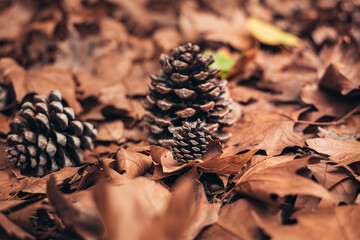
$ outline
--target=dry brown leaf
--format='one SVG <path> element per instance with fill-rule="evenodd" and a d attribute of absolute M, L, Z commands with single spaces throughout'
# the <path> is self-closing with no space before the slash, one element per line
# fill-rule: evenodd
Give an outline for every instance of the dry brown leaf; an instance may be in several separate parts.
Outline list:
<path fill-rule="evenodd" d="M 97 130 L 98 130 L 98 134 L 96 140 L 103 141 L 110 141 L 117 142 L 121 140 L 123 138 L 124 134 L 124 125 L 123 121 L 119 120 L 114 120 L 116 121 L 102 123 L 98 125 Z"/>
<path fill-rule="evenodd" d="M 261 233 L 251 213 L 254 211 L 265 221 L 274 221 L 280 223 L 280 215 L 271 213 L 263 206 L 255 202 L 244 199 L 240 199 L 232 203 L 228 204 L 221 208 L 219 215 L 219 220 L 213 225 L 201 233 L 199 239 L 206 239 L 210 240 L 221 239 L 261 239 Z"/>
<path fill-rule="evenodd" d="M 156 30 L 153 35 L 153 37 L 157 44 L 162 48 L 164 52 L 168 52 L 172 49 L 177 47 L 178 46 L 180 42 L 182 37 L 178 31 L 172 28 L 162 28 L 157 30 Z"/>
<path fill-rule="evenodd" d="M 167 207 L 168 202 L 171 196 L 170 192 L 158 183 L 143 177 L 140 177 L 126 181 L 121 185 L 117 186 L 101 181 L 97 184 L 95 191 L 95 197 L 97 205 L 107 230 L 109 239 L 139 239 L 141 232 L 146 225 L 150 224 L 153 219 L 165 212 Z"/>
<path fill-rule="evenodd" d="M 360 233 L 358 223 L 360 220 L 360 207 L 356 204 L 351 206 L 343 206 L 307 212 L 300 212 L 291 217 L 296 219 L 296 223 L 289 225 L 280 225 L 273 222 L 265 222 L 260 215 L 254 213 L 253 215 L 256 221 L 266 234 L 268 234 L 273 240 L 284 240 L 291 239 L 298 240 L 307 239 L 311 240 L 326 239 L 360 239 Z"/>
<path fill-rule="evenodd" d="M 227 143 L 228 147 L 225 151 L 226 155 L 231 155 L 247 149 L 264 149 L 269 156 L 280 154 L 285 147 L 294 146 L 303 146 L 306 138 L 300 134 L 295 133 L 293 128 L 295 123 L 294 119 L 296 119 L 305 109 L 301 109 L 292 113 L 290 117 L 283 114 L 273 113 L 265 114 L 267 113 L 257 114 L 244 114 L 244 117 L 233 127 L 228 130 L 234 134 Z"/>
<path fill-rule="evenodd" d="M 20 205 L 25 202 L 27 201 L 25 200 L 6 200 L 2 201 L 1 199 L 0 204 L 0 212 L 2 212 L 11 208 L 16 207 L 14 206 Z"/>
<path fill-rule="evenodd" d="M 355 101 L 353 100 L 346 99 L 340 96 L 335 95 L 320 89 L 317 84 L 308 84 L 302 88 L 300 95 L 302 101 L 307 104 L 315 106 L 320 113 L 324 116 L 341 117 L 348 113 L 352 110 L 359 105 L 359 101 L 355 99 Z"/>
<path fill-rule="evenodd" d="M 353 204 L 355 200 L 359 190 L 360 186 L 359 182 L 351 178 L 347 178 L 338 183 L 330 189 L 329 190 L 329 191 L 334 198 L 335 199 L 340 203 Z"/>
<path fill-rule="evenodd" d="M 73 229 L 81 236 L 85 239 L 99 239 L 102 235 L 104 231 L 104 228 L 100 219 L 99 218 L 98 213 L 94 211 L 94 207 L 90 212 L 89 206 L 83 205 L 85 201 L 81 202 L 77 201 L 74 205 L 68 202 L 66 199 L 56 187 L 56 182 L 55 177 L 51 176 L 47 184 L 47 189 L 46 187 L 48 197 L 51 204 L 54 208 L 56 213 L 64 224 L 68 227 Z M 91 194 L 86 197 L 92 199 Z"/>
<path fill-rule="evenodd" d="M 349 177 L 349 175 L 343 168 L 339 168 L 333 165 L 329 165 L 328 160 L 320 160 L 320 162 L 318 163 L 311 164 L 307 165 L 307 168 L 310 169 L 313 175 L 319 184 L 323 185 L 326 189 L 329 189 L 344 179 L 348 177 Z"/>
<path fill-rule="evenodd" d="M 5 200 L 13 197 L 22 189 L 27 186 L 28 181 L 23 177 L 19 179 L 17 177 L 14 173 L 14 172 L 9 169 L 5 169 L 0 171 L 0 183 L 1 189 L 0 196 L 0 200 Z"/>
<path fill-rule="evenodd" d="M 153 60 L 150 62 L 146 62 L 143 64 L 137 64 L 132 67 L 129 73 L 129 74 L 123 82 L 127 90 L 126 94 L 128 95 L 126 96 L 142 96 L 146 95 L 147 87 L 150 82 L 149 74 L 154 71 L 157 66 L 158 68 L 158 63 L 154 64 Z M 155 65 L 156 67 L 153 66 Z"/>
<path fill-rule="evenodd" d="M 360 161 L 360 143 L 357 141 L 348 139 L 344 140 L 340 140 L 329 138 L 314 138 L 316 139 L 311 139 L 305 140 L 309 147 L 322 154 L 330 155 L 328 156 L 332 161 L 346 165 L 348 165 Z"/>
<path fill-rule="evenodd" d="M 120 149 L 116 154 L 116 164 L 118 171 L 124 175 L 129 178 L 134 178 L 142 175 L 147 172 L 152 165 L 152 162 L 151 157 L 148 156 L 140 153 L 135 152 L 130 150 Z"/>
<path fill-rule="evenodd" d="M 110 158 L 102 158 L 100 161 L 100 163 L 105 175 L 114 185 L 118 185 L 122 184 L 127 181 L 128 178 L 127 177 L 116 170 L 116 163 L 114 159 Z"/>
<path fill-rule="evenodd" d="M 228 16 L 228 19 L 219 17 L 213 14 L 208 13 L 204 11 L 200 11 L 196 9 L 193 2 L 184 2 L 181 9 L 181 13 L 179 21 L 181 31 L 186 40 L 196 42 L 200 37 L 209 41 L 221 42 L 230 45 L 239 50 L 248 49 L 251 44 L 249 34 L 245 28 L 245 14 L 241 10 L 235 9 L 231 16 Z"/>
<path fill-rule="evenodd" d="M 44 203 L 44 201 L 40 200 L 27 205 L 26 206 L 19 209 L 14 210 L 8 215 L 9 219 L 21 227 L 26 231 L 30 233 L 35 235 L 38 233 L 35 228 L 31 223 L 32 218 L 34 217 L 34 213 L 38 210 L 40 209 L 44 209 L 48 211 L 52 211 L 52 209 L 49 205 Z"/>
<path fill-rule="evenodd" d="M 254 61 L 262 72 L 262 81 L 258 82 L 257 86 L 262 89 L 268 89 L 274 93 L 270 99 L 277 102 L 299 102 L 299 94 L 302 87 L 307 83 L 314 83 L 317 79 L 316 68 L 318 64 L 318 58 L 309 44 L 302 44 L 298 47 L 290 50 L 285 50 L 277 54 L 273 54 L 266 51 L 260 51 L 255 54 Z M 276 62 L 276 64 L 272 63 Z"/>
<path fill-rule="evenodd" d="M 281 198 L 290 195 L 307 195 L 316 197 L 322 199 L 321 203 L 323 208 L 334 205 L 335 201 L 328 191 L 322 186 L 313 181 L 301 176 L 297 175 L 296 171 L 306 166 L 308 162 L 309 158 L 305 158 L 288 161 L 287 158 L 285 162 L 276 164 L 278 159 L 273 158 L 264 161 L 255 166 L 244 174 L 236 183 L 235 190 L 239 193 L 248 195 L 272 205 L 276 205 L 281 203 Z M 276 162 L 274 163 L 270 163 L 271 166 L 265 167 L 262 165 L 268 165 L 267 161 Z"/>
<path fill-rule="evenodd" d="M 343 95 L 346 95 L 355 90 L 359 91 L 360 79 L 360 59 L 359 55 L 360 49 L 353 39 L 348 37 L 340 38 L 336 45 L 331 47 L 327 47 L 322 51 L 321 56 L 323 60 L 323 64 L 319 70 L 320 85 L 328 89 L 339 92 Z"/>
<path fill-rule="evenodd" d="M 10 236 L 15 237 L 21 239 L 35 239 L 35 237 L 26 232 L 21 228 L 8 219 L 6 216 L 1 213 L 0 214 L 0 227 L 3 228 L 6 233 Z"/>
<path fill-rule="evenodd" d="M 30 4 L 26 4 L 26 3 L 21 1 L 17 2 L 8 8 L 2 11 L 0 17 L 0 40 L 6 40 L 15 41 L 21 39 L 21 36 L 24 32 L 26 28 L 26 24 L 31 20 L 33 14 L 33 10 Z M 9 21 L 10 18 L 13 21 Z"/>
<path fill-rule="evenodd" d="M 123 111 L 131 111 L 132 107 L 130 102 L 126 97 L 126 88 L 121 84 L 123 83 L 118 83 L 115 85 L 109 86 L 105 86 L 100 89 L 100 93 L 99 102 L 105 106 L 110 106 L 116 110 Z"/>
<path fill-rule="evenodd" d="M 28 73 L 28 79 L 26 83 L 26 87 L 21 95 L 25 95 L 28 93 L 33 92 L 47 96 L 51 90 L 56 89 L 60 91 L 64 100 L 74 109 L 75 113 L 80 113 L 82 110 L 81 104 L 77 101 L 75 93 L 75 83 L 72 74 L 68 72 L 55 67 L 54 65 L 50 65 L 52 66 L 47 66 L 37 71 Z"/>
<path fill-rule="evenodd" d="M 81 106 L 77 100 L 75 94 L 75 83 L 73 79 L 72 74 L 66 71 L 58 69 L 54 65 L 45 67 L 37 71 L 31 72 L 27 72 L 21 67 L 13 60 L 8 58 L 6 58 L 1 60 L 0 67 L 0 71 L 5 77 L 9 78 L 13 85 L 16 95 L 17 102 L 18 100 L 20 103 L 24 96 L 30 93 L 35 93 L 44 95 L 48 96 L 51 90 L 58 89 L 61 93 L 64 100 L 73 108 L 76 113 L 80 113 L 82 110 Z"/>
<path fill-rule="evenodd" d="M 203 187 L 198 183 L 195 184 L 194 180 L 190 178 L 186 178 L 179 182 L 174 191 L 172 199 L 170 200 L 166 211 L 161 216 L 157 218 L 146 227 L 141 235 L 141 239 L 157 239 L 161 240 L 172 239 L 194 239 L 198 233 L 202 230 L 202 228 L 217 221 L 220 204 L 209 204 L 204 193 Z"/>
<path fill-rule="evenodd" d="M 45 194 L 46 192 L 46 185 L 48 181 L 52 176 L 56 177 L 56 184 L 57 186 L 61 185 L 76 175 L 79 170 L 82 167 L 65 167 L 56 172 L 52 173 L 41 178 L 37 177 L 29 177 L 22 181 L 27 183 L 25 185 L 21 190 L 23 192 L 35 194 Z"/>
<path fill-rule="evenodd" d="M 14 59 L 10 58 L 1 58 L 0 61 L 0 74 L 1 78 L 3 78 L 6 84 L 12 83 L 16 97 L 16 98 L 19 103 L 22 99 L 26 94 L 26 92 L 24 95 L 24 90 L 27 79 L 27 74 L 26 72 Z"/>
<path fill-rule="evenodd" d="M 184 164 L 180 164 L 174 159 L 171 151 L 162 147 L 156 146 L 151 146 L 151 156 L 154 162 L 158 163 L 160 165 L 155 165 L 155 169 L 153 179 L 159 179 L 174 175 L 178 175 L 184 170 L 188 168 L 197 168 L 201 172 L 207 173 L 226 174 L 237 174 L 241 169 L 259 149 L 254 150 L 238 155 L 231 156 L 221 157 L 222 149 L 219 141 L 217 140 L 209 143 L 206 156 L 202 160 L 198 159 Z"/>

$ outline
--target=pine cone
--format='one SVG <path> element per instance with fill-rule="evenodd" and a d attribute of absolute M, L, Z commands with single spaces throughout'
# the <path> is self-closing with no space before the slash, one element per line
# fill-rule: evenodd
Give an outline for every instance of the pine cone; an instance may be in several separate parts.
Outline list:
<path fill-rule="evenodd" d="M 228 113 L 232 110 L 232 99 L 226 99 L 227 80 L 221 80 L 219 76 L 220 69 L 209 69 L 209 65 L 214 61 L 213 55 L 201 55 L 199 46 L 189 43 L 172 50 L 171 58 L 163 53 L 159 59 L 162 66 L 161 74 L 150 74 L 151 82 L 148 87 L 148 93 L 143 105 L 145 109 L 150 112 L 144 116 L 145 121 L 149 123 L 153 142 L 158 143 L 163 146 L 167 147 L 171 146 L 172 139 L 171 128 L 179 128 L 184 120 L 192 122 L 198 119 L 205 123 L 212 136 L 223 141 L 227 140 L 232 134 L 222 131 L 222 127 L 234 125 L 236 119 L 228 117 Z"/>
<path fill-rule="evenodd" d="M 59 170 L 60 168 L 80 165 L 83 159 L 82 150 L 87 149 L 92 149 L 93 143 L 93 139 L 97 136 L 97 131 L 91 123 L 79 121 L 75 119 L 75 114 L 72 108 L 63 106 L 60 92 L 57 90 L 52 90 L 48 99 L 44 96 L 35 94 L 33 103 L 28 101 L 22 104 L 20 112 L 20 117 L 14 119 L 10 125 L 11 131 L 7 138 L 8 146 L 8 158 L 11 163 L 21 168 L 22 172 L 38 176 L 42 176 L 47 173 Z"/>
<path fill-rule="evenodd" d="M 196 122 L 190 122 L 184 121 L 182 126 L 174 132 L 173 136 L 174 140 L 172 143 L 172 148 L 174 159 L 181 163 L 186 163 L 189 161 L 197 159 L 202 159 L 206 153 L 206 149 L 207 147 L 208 141 L 211 137 L 211 135 L 206 127 L 206 124 L 199 120 Z"/>

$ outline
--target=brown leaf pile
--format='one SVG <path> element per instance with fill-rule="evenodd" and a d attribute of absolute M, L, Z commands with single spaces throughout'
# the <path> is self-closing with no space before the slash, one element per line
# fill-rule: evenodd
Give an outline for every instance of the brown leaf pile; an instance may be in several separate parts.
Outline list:
<path fill-rule="evenodd" d="M 259 239 L 360 239 L 360 39 L 360 3 L 354 0 L 333 1 L 249 0 L 200 0 L 178 1 L 154 0 L 67 0 L 59 1 L 37 0 L 6 0 L 0 3 L 0 239 Z M 236 61 L 229 74 L 229 93 L 241 110 L 233 114 L 243 115 L 234 127 L 228 129 L 232 134 L 231 140 L 222 145 L 216 140 L 210 143 L 205 157 L 180 166 L 174 159 L 170 150 L 149 144 L 148 131 L 142 120 L 144 112 L 140 102 L 146 95 L 149 73 L 160 71 L 158 61 L 160 54 L 189 41 L 199 44 L 203 50 L 222 51 Z M 9 131 L 9 125 L 24 98 L 34 93 L 47 95 L 51 89 L 59 89 L 67 104 L 72 107 L 82 120 L 92 121 L 98 128 L 98 136 L 94 151 L 85 152 L 85 162 L 81 167 L 65 168 L 41 178 L 22 175 L 19 169 L 9 165 L 6 156 L 6 137 Z M 266 31 L 257 39 L 246 26 L 249 17 L 262 20 L 298 37 L 301 41 L 295 46 L 288 46 L 284 40 L 273 46 Z"/>

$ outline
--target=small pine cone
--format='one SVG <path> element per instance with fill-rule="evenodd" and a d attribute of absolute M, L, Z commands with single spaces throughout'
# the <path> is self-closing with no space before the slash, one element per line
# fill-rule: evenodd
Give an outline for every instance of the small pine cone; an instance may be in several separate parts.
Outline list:
<path fill-rule="evenodd" d="M 150 129 L 152 136 L 152 141 L 166 147 L 170 147 L 172 140 L 172 128 L 181 127 L 181 122 L 186 121 L 193 122 L 199 119 L 206 124 L 206 126 L 213 137 L 225 141 L 232 135 L 223 131 L 223 127 L 230 126 L 234 124 L 236 120 L 228 116 L 233 106 L 232 99 L 226 98 L 227 81 L 219 78 L 220 69 L 210 69 L 209 66 L 214 60 L 213 55 L 201 55 L 199 46 L 188 43 L 173 50 L 170 57 L 164 54 L 161 55 L 160 60 L 162 68 L 160 74 L 150 74 L 151 82 L 148 86 L 148 93 L 143 105 L 148 112 L 144 117 L 145 121 L 150 125 Z"/>
<path fill-rule="evenodd" d="M 173 155 L 175 160 L 176 160 L 180 163 L 186 163 L 193 160 L 198 159 L 202 159 L 206 153 L 207 146 L 209 138 L 211 140 L 211 135 L 206 127 L 206 124 L 199 120 L 196 122 L 190 122 L 184 121 L 181 127 L 174 131 L 173 137 L 172 148 Z"/>
<path fill-rule="evenodd" d="M 82 150 L 93 148 L 93 139 L 97 136 L 97 131 L 91 123 L 76 120 L 73 108 L 63 106 L 61 95 L 57 89 L 50 92 L 48 99 L 41 95 L 35 95 L 33 103 L 28 101 L 22 104 L 19 115 L 19 117 L 14 118 L 10 125 L 11 131 L 7 138 L 7 141 L 9 146 L 7 152 L 9 161 L 20 168 L 22 172 L 38 176 L 42 176 L 47 173 L 56 171 L 64 167 L 76 166 L 80 165 L 83 159 Z"/>

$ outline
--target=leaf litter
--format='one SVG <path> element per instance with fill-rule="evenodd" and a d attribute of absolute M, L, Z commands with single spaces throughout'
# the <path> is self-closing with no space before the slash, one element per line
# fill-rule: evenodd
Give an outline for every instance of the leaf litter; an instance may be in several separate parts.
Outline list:
<path fill-rule="evenodd" d="M 21 1 L 13 0 L 0 3 L 0 234 L 0 239 L 358 239 L 360 172 L 360 97 L 359 92 L 360 70 L 360 4 L 355 0 L 333 1 L 270 1 L 202 0 L 186 1 L 140 0 L 134 1 L 112 0 Z M 150 74 L 160 70 L 159 57 L 178 45 L 190 41 L 200 45 L 202 50 L 215 56 L 214 66 L 222 69 L 221 76 L 229 80 L 229 96 L 233 98 L 236 107 L 234 113 L 238 118 L 236 125 L 226 130 L 233 134 L 228 142 L 211 141 L 205 157 L 180 166 L 174 159 L 171 150 L 150 144 L 148 131 L 142 120 L 144 112 L 140 102 L 145 98 Z M 5 139 L 20 103 L 34 94 L 46 94 L 53 89 L 60 90 L 68 106 L 72 107 L 81 119 L 90 121 L 96 125 L 99 134 L 93 151 L 86 151 L 84 163 L 81 167 L 65 168 L 41 178 L 24 175 L 7 161 Z"/>

